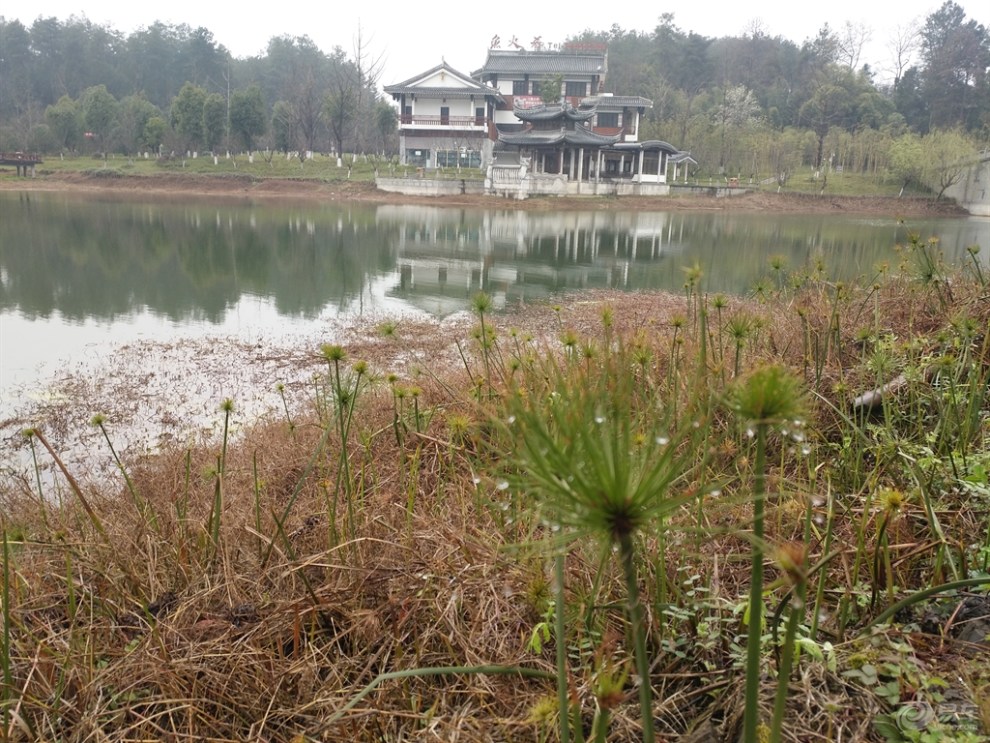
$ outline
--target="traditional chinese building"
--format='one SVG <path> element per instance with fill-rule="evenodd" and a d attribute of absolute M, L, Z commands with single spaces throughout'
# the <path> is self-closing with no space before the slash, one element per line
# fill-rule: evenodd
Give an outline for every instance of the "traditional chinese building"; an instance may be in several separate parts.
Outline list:
<path fill-rule="evenodd" d="M 484 66 L 467 77 L 444 63 L 402 83 L 384 87 L 400 105 L 400 148 L 402 163 L 425 169 L 452 167 L 477 168 L 486 174 L 485 191 L 522 199 L 531 195 L 624 194 L 663 195 L 669 192 L 669 183 L 684 175 L 693 158 L 669 144 L 658 140 L 639 142 L 641 118 L 653 103 L 644 97 L 615 95 L 604 92 L 608 55 L 604 44 L 568 44 L 558 51 L 539 47 L 528 51 L 513 41 L 514 49 L 490 48 Z"/>
<path fill-rule="evenodd" d="M 516 108 L 515 114 L 525 127 L 520 131 L 500 132 L 492 166 L 488 170 L 489 190 L 509 197 L 524 198 L 534 195 L 667 195 L 671 169 L 676 180 L 678 169 L 693 161 L 689 155 L 662 141 L 620 141 L 624 136 L 621 131 L 607 134 L 596 131 L 591 124 L 597 115 L 594 103 L 576 109 L 563 101 L 557 104 L 543 104 L 530 108 Z"/>
<path fill-rule="evenodd" d="M 562 100 L 577 108 L 583 99 L 602 93 L 607 70 L 607 45 L 599 43 L 587 44 L 569 44 L 562 51 L 514 49 L 489 49 L 485 65 L 472 73 L 473 77 L 494 88 L 501 94 L 502 100 L 496 107 L 495 122 L 501 131 L 521 130 L 522 124 L 516 115 L 516 111 L 539 105 L 546 101 Z"/>
<path fill-rule="evenodd" d="M 489 164 L 496 135 L 494 120 L 495 108 L 503 101 L 496 90 L 456 70 L 443 61 L 439 65 L 408 80 L 383 88 L 399 105 L 400 159 L 402 164 L 425 168 L 462 167 L 483 168 Z"/>

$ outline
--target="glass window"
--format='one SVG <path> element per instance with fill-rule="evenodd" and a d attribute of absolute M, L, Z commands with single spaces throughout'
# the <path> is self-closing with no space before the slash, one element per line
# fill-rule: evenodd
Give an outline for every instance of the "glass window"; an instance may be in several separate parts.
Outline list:
<path fill-rule="evenodd" d="M 419 167 L 426 165 L 431 151 L 422 149 L 406 149 L 406 164 Z"/>
<path fill-rule="evenodd" d="M 565 95 L 568 97 L 583 97 L 587 95 L 587 82 L 577 82 L 569 81 L 565 83 Z"/>
<path fill-rule="evenodd" d="M 529 82 L 526 80 L 514 80 L 513 83 L 513 95 L 529 95 Z"/>
<path fill-rule="evenodd" d="M 437 150 L 437 163 L 438 167 L 457 167 L 458 165 L 462 168 L 480 168 L 481 164 L 481 154 L 479 150 L 474 150 L 463 149 L 459 150 Z"/>
<path fill-rule="evenodd" d="M 600 127 L 604 127 L 615 128 L 619 127 L 619 115 L 616 111 L 615 113 L 599 113 L 597 116 L 597 125 Z"/>

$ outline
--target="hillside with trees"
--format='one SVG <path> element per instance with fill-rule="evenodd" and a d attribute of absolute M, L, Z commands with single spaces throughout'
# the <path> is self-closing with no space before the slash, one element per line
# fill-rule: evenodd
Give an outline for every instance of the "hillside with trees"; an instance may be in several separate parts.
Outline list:
<path fill-rule="evenodd" d="M 785 183 L 800 170 L 823 174 L 839 170 L 869 175 L 879 181 L 929 185 L 943 190 L 957 178 L 954 167 L 990 144 L 990 31 L 948 0 L 917 28 L 899 28 L 890 44 L 890 71 L 882 81 L 861 58 L 870 30 L 847 23 L 840 28 L 823 27 L 815 37 L 800 43 L 766 34 L 757 25 L 741 36 L 715 38 L 678 28 L 673 14 L 663 14 L 653 31 L 587 30 L 575 40 L 607 42 L 609 51 L 608 91 L 652 99 L 640 137 L 666 140 L 692 153 L 699 164 L 695 177 Z M 39 17 L 30 26 L 0 18 L 0 150 L 121 154 L 248 150 L 392 153 L 397 145 L 395 109 L 380 91 L 381 51 L 371 49 L 358 30 L 352 50 L 321 50 L 308 36 L 273 36 L 262 55 L 235 59 L 207 28 L 156 23 L 127 35 L 77 16 L 65 20 Z"/>

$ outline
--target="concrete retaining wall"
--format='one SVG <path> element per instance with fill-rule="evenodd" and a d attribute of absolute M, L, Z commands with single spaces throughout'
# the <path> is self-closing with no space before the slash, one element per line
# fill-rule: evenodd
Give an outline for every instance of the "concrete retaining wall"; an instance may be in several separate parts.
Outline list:
<path fill-rule="evenodd" d="M 946 196 L 952 198 L 972 215 L 990 217 L 990 154 L 984 153 L 981 157 L 981 161 L 968 168 L 962 180 L 958 183 L 946 190 Z"/>
<path fill-rule="evenodd" d="M 377 188 L 383 191 L 408 195 L 433 196 L 449 196 L 465 194 L 476 195 L 483 195 L 485 191 L 484 181 L 467 179 L 399 178 L 377 177 L 376 182 Z"/>
<path fill-rule="evenodd" d="M 730 188 L 722 186 L 692 186 L 624 181 L 584 182 L 580 183 L 570 182 L 564 176 L 544 174 L 529 174 L 521 179 L 516 169 L 492 169 L 493 179 L 486 188 L 486 181 L 466 179 L 438 179 L 426 177 L 378 177 L 375 184 L 381 191 L 419 196 L 483 195 L 487 193 L 515 199 L 543 196 L 642 196 L 695 195 L 721 198 L 742 195 L 749 191 L 744 188 Z"/>
<path fill-rule="evenodd" d="M 713 197 L 718 198 L 740 196 L 749 192 L 748 188 L 720 186 L 680 185 L 675 184 L 671 186 L 671 193 L 674 195 L 691 195 Z"/>

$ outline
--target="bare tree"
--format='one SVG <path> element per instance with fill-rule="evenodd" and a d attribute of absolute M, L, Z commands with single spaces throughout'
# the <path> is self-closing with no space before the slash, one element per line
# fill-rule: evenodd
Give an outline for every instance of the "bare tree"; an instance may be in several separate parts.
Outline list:
<path fill-rule="evenodd" d="M 768 28 L 766 23 L 762 17 L 757 16 L 749 20 L 743 28 L 743 38 L 759 39 L 768 36 Z"/>
<path fill-rule="evenodd" d="M 329 81 L 328 91 L 323 101 L 322 114 L 328 124 L 334 142 L 338 160 L 343 157 L 345 140 L 351 136 L 354 124 L 359 118 L 358 100 L 360 87 L 357 83 L 358 76 L 355 65 L 346 58 L 346 54 L 338 46 L 332 58 L 334 68 Z M 351 150 L 357 152 L 356 146 Z"/>
<path fill-rule="evenodd" d="M 906 24 L 900 24 L 892 30 L 887 42 L 887 49 L 890 54 L 890 61 L 892 68 L 889 72 L 893 73 L 893 82 L 895 86 L 900 82 L 905 72 L 914 62 L 920 46 L 919 21 L 915 19 Z"/>
<path fill-rule="evenodd" d="M 362 26 L 359 22 L 354 42 L 353 55 L 353 66 L 356 74 L 355 107 L 361 121 L 370 121 L 372 117 L 363 115 L 367 107 L 369 112 L 375 101 L 367 99 L 373 98 L 373 92 L 376 88 L 382 72 L 385 59 L 385 52 L 376 54 L 371 48 L 374 36 L 365 37 Z M 363 151 L 364 143 L 363 128 L 359 126 L 357 130 L 357 150 Z"/>
<path fill-rule="evenodd" d="M 858 69 L 862 58 L 863 49 L 873 36 L 870 28 L 862 23 L 855 24 L 850 21 L 846 21 L 842 29 L 838 34 L 838 48 L 837 61 L 852 70 Z"/>

